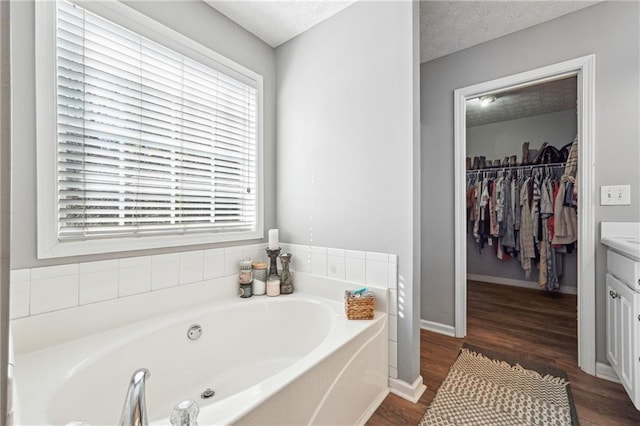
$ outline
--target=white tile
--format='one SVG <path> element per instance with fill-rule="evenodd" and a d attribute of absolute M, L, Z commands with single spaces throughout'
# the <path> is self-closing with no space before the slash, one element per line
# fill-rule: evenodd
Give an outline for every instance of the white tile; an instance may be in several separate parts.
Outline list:
<path fill-rule="evenodd" d="M 156 256 L 152 256 L 151 277 L 151 286 L 152 290 L 157 290 L 165 288 L 174 287 L 180 285 L 180 265 L 178 252 L 168 257 L 164 255 Z M 163 262 L 160 260 L 166 260 Z"/>
<path fill-rule="evenodd" d="M 142 256 L 138 257 L 124 258 L 119 259 L 119 269 L 125 268 L 129 268 L 150 265 L 151 261 L 151 256 Z"/>
<path fill-rule="evenodd" d="M 224 255 L 207 256 L 205 251 L 203 270 L 203 279 L 205 280 L 214 278 L 218 278 L 224 276 L 225 270 L 225 259 Z"/>
<path fill-rule="evenodd" d="M 235 247 L 226 247 L 224 250 L 224 276 L 237 274 L 239 269 L 238 264 L 242 255 L 242 246 Z"/>
<path fill-rule="evenodd" d="M 13 319 L 29 316 L 30 306 L 30 281 L 19 281 L 11 282 L 10 307 L 10 318 Z"/>
<path fill-rule="evenodd" d="M 88 272 L 83 270 L 82 265 L 79 280 L 79 304 L 82 305 L 107 300 L 118 298 L 118 269 L 102 270 Z"/>
<path fill-rule="evenodd" d="M 389 340 L 397 342 L 397 316 L 395 315 L 389 315 Z"/>
<path fill-rule="evenodd" d="M 242 256 L 243 248 L 242 246 L 234 246 L 232 247 L 225 247 L 224 250 L 225 255 L 238 255 L 238 258 Z"/>
<path fill-rule="evenodd" d="M 387 263 L 389 262 L 389 255 L 385 253 L 370 252 L 366 252 L 366 260 L 370 260 L 375 261 Z"/>
<path fill-rule="evenodd" d="M 184 252 L 180 253 L 180 285 L 185 284 L 202 281 L 203 277 L 203 253 L 200 249 L 196 251 Z"/>
<path fill-rule="evenodd" d="M 390 263 L 388 266 L 388 288 L 393 289 L 397 289 L 398 273 L 397 267 L 399 265 Z"/>
<path fill-rule="evenodd" d="M 395 254 L 389 254 L 389 263 L 393 264 L 397 264 L 398 262 L 398 256 Z"/>
<path fill-rule="evenodd" d="M 291 250 L 294 251 L 302 253 L 310 253 L 310 246 L 306 245 L 291 244 L 290 247 Z"/>
<path fill-rule="evenodd" d="M 392 367 L 397 368 L 397 343 L 395 342 L 389 341 L 389 348 L 388 346 L 389 354 L 389 365 Z"/>
<path fill-rule="evenodd" d="M 117 270 L 119 266 L 117 258 L 112 260 L 99 261 L 89 262 L 84 262 L 79 264 L 79 274 L 81 275 L 87 273 L 112 270 Z"/>
<path fill-rule="evenodd" d="M 217 256 L 224 256 L 225 252 L 225 249 L 223 248 L 216 248 L 214 249 L 210 249 L 204 250 L 204 257 Z"/>
<path fill-rule="evenodd" d="M 322 276 L 327 276 L 327 261 L 326 248 L 324 251 L 316 252 L 310 252 L 311 272 L 312 274 Z"/>
<path fill-rule="evenodd" d="M 165 263 L 170 263 L 174 262 L 178 264 L 179 260 L 180 253 L 166 253 L 168 254 L 152 255 L 151 257 L 151 261 L 152 265 L 156 264 Z"/>
<path fill-rule="evenodd" d="M 309 252 L 299 252 L 295 251 L 292 253 L 291 264 L 291 269 L 300 272 L 307 273 L 311 273 L 311 261 L 310 256 L 311 256 Z"/>
<path fill-rule="evenodd" d="M 321 254 L 326 255 L 327 253 L 327 248 L 324 247 L 312 246 L 310 248 L 310 253 L 315 254 Z"/>
<path fill-rule="evenodd" d="M 29 281 L 31 278 L 31 270 L 27 268 L 28 269 L 19 269 L 11 270 L 10 273 L 10 282 L 16 282 Z"/>
<path fill-rule="evenodd" d="M 353 258 L 358 259 L 365 260 L 366 256 L 365 252 L 361 251 L 349 250 L 345 250 L 345 256 L 348 258 Z"/>
<path fill-rule="evenodd" d="M 364 283 L 366 278 L 365 265 L 365 260 L 361 259 L 346 257 L 345 262 L 345 278 L 347 281 L 351 281 L 359 283 Z"/>
<path fill-rule="evenodd" d="M 242 257 L 242 252 L 241 247 L 239 251 L 229 251 L 225 250 L 225 256 L 224 275 L 226 276 L 231 275 L 238 274 L 239 270 L 239 264 L 238 266 L 239 261 Z"/>
<path fill-rule="evenodd" d="M 389 377 L 397 380 L 398 376 L 397 368 L 396 368 L 389 366 Z"/>
<path fill-rule="evenodd" d="M 65 276 L 76 275 L 78 274 L 78 263 L 70 264 L 52 266 L 35 268 L 31 269 L 31 280 L 37 280 L 49 278 Z"/>
<path fill-rule="evenodd" d="M 345 251 L 344 249 L 328 248 L 327 251 L 328 256 L 336 256 L 345 257 Z"/>
<path fill-rule="evenodd" d="M 379 287 L 387 288 L 388 272 L 388 263 L 370 260 L 366 260 L 366 284 Z"/>
<path fill-rule="evenodd" d="M 119 278 L 118 276 L 119 286 L 118 295 L 120 297 L 147 292 L 151 290 L 151 266 L 150 263 L 148 265 L 144 265 L 133 267 L 119 269 Z"/>
<path fill-rule="evenodd" d="M 337 256 L 327 255 L 327 276 L 334 279 L 345 280 L 345 256 Z"/>
<path fill-rule="evenodd" d="M 33 280 L 31 283 L 31 298 L 30 311 L 31 315 L 73 307 L 78 305 L 78 275 L 69 275 Z"/>
<path fill-rule="evenodd" d="M 263 251 L 262 246 L 261 244 L 252 244 L 250 245 L 246 245 L 242 246 L 242 249 L 243 255 L 248 256 L 252 253 Z"/>
<path fill-rule="evenodd" d="M 247 250 L 248 251 L 243 251 L 243 257 L 247 257 L 251 258 L 252 262 L 266 262 L 267 260 L 267 256 L 265 252 L 264 251 L 256 250 L 251 251 Z"/>
<path fill-rule="evenodd" d="M 392 289 L 390 290 L 389 291 L 389 314 L 392 315 L 397 315 L 398 311 L 397 298 L 397 290 L 393 289 Z"/>

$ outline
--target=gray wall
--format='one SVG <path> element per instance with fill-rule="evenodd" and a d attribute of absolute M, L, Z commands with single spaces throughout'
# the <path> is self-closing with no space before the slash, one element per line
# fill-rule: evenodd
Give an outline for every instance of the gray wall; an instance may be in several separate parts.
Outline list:
<path fill-rule="evenodd" d="M 467 127 L 466 133 L 467 145 L 466 143 L 467 156 L 472 158 L 479 155 L 485 155 L 487 160 L 502 159 L 506 156 L 517 155 L 521 162 L 523 142 L 530 141 L 530 150 L 538 150 L 544 141 L 559 149 L 563 146 L 572 142 L 576 134 L 577 124 L 577 110 L 572 109 L 499 122 L 477 126 Z"/>
<path fill-rule="evenodd" d="M 10 279 L 9 266 L 10 250 L 10 172 L 11 168 L 10 157 L 10 119 L 11 115 L 10 106 L 10 45 L 9 41 L 10 2 L 0 2 L 0 9 L 0 367 L 0 420 L 3 424 L 7 413 L 7 369 L 8 358 Z"/>
<path fill-rule="evenodd" d="M 467 236 L 467 273 L 500 278 L 524 281 L 538 282 L 538 270 L 534 263 L 530 277 L 526 278 L 524 271 L 521 266 L 519 259 L 513 258 L 506 260 L 501 260 L 496 257 L 494 247 L 486 246 L 480 251 L 479 244 L 476 243 L 470 232 Z M 564 255 L 563 268 L 563 273 L 560 279 L 560 285 L 564 290 L 568 287 L 577 287 L 577 255 L 575 251 L 573 253 Z M 489 278 L 486 282 L 492 282 Z"/>
<path fill-rule="evenodd" d="M 12 35 L 13 107 L 14 114 L 13 127 L 13 167 L 11 268 L 15 269 L 84 261 L 200 249 L 205 246 L 198 246 L 54 259 L 38 260 L 36 256 L 36 162 L 34 32 L 34 2 L 12 2 L 11 31 Z M 127 4 L 148 16 L 185 35 L 263 76 L 264 84 L 265 222 L 265 229 L 275 226 L 275 53 L 272 48 L 203 2 L 149 1 L 134 1 Z"/>
<path fill-rule="evenodd" d="M 277 222 L 284 240 L 293 243 L 399 254 L 399 288 L 404 294 L 398 329 L 398 378 L 411 383 L 419 374 L 419 358 L 418 315 L 419 287 L 413 280 L 414 232 L 414 138 L 417 134 L 414 99 L 418 96 L 417 82 L 418 65 L 415 47 L 417 5 L 410 2 L 358 2 L 277 49 L 278 91 L 278 177 Z"/>
<path fill-rule="evenodd" d="M 640 158 L 640 96 L 640 58 L 640 4 L 636 2 L 604 2 L 557 19 L 421 65 L 421 120 L 423 191 L 422 299 L 421 314 L 423 319 L 450 325 L 454 325 L 454 246 L 453 149 L 454 145 L 453 90 L 594 53 L 596 57 L 595 187 L 608 184 L 631 184 L 631 206 L 596 206 L 594 213 L 598 235 L 600 221 L 640 221 L 640 169 L 637 165 Z M 605 288 L 606 248 L 598 243 L 595 248 L 596 284 L 597 359 L 606 363 L 605 344 Z"/>
<path fill-rule="evenodd" d="M 522 142 L 530 141 L 530 148 L 537 150 L 543 142 L 547 142 L 558 149 L 567 144 L 572 142 L 576 134 L 577 124 L 577 110 L 572 109 L 499 122 L 467 128 L 466 135 L 467 156 L 485 155 L 487 159 L 501 159 L 506 156 L 517 155 L 521 160 Z M 538 276 L 538 270 L 534 266 L 531 276 L 527 279 L 518 259 L 512 259 L 505 261 L 496 258 L 493 247 L 487 247 L 480 252 L 479 246 L 474 240 L 472 235 L 468 232 L 467 239 L 467 273 L 503 278 L 537 282 Z M 561 287 L 577 287 L 577 257 L 575 253 L 565 255 L 564 272 L 560 280 Z"/>

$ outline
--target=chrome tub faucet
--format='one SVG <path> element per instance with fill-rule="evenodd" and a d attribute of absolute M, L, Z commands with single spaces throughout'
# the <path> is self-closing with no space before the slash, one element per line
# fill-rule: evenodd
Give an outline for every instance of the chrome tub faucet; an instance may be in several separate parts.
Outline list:
<path fill-rule="evenodd" d="M 122 410 L 121 417 L 118 426 L 147 426 L 148 422 L 145 399 L 145 382 L 150 376 L 150 372 L 145 368 L 140 368 L 133 373 L 128 389 Z"/>

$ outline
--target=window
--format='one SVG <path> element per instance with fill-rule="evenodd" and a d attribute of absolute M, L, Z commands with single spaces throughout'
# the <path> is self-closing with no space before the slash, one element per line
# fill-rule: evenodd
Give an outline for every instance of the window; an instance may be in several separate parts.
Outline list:
<path fill-rule="evenodd" d="M 38 131 L 38 161 L 44 177 L 39 180 L 39 256 L 49 257 L 254 238 L 262 237 L 259 178 L 259 101 L 261 97 L 261 79 L 229 61 L 220 63 L 218 55 L 174 33 L 172 47 L 119 25 L 77 5 L 59 0 L 55 5 L 55 75 L 48 83 L 53 88 L 54 111 L 39 111 L 38 120 L 45 119 Z M 54 168 L 50 177 L 40 164 Z M 39 89 L 45 85 L 40 77 L 44 72 L 38 74 Z M 40 238 L 41 229 L 50 235 Z M 55 192 L 54 201 L 46 191 Z M 169 29 L 161 28 L 160 33 L 169 33 Z M 137 15 L 127 8 L 127 15 Z M 46 127 L 47 118 L 53 126 Z"/>

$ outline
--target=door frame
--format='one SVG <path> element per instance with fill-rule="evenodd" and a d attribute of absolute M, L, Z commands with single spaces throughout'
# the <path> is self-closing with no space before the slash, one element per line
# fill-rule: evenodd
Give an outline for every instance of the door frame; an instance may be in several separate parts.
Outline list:
<path fill-rule="evenodd" d="M 454 287 L 455 291 L 455 337 L 462 337 L 466 336 L 467 318 L 467 279 L 466 200 L 466 167 L 465 163 L 466 151 L 466 100 L 577 75 L 577 132 L 579 137 L 578 152 L 578 230 L 577 261 L 578 342 L 578 366 L 588 374 L 595 375 L 596 370 L 595 271 L 595 247 L 596 241 L 594 215 L 595 204 L 595 55 L 592 54 L 528 71 L 454 90 L 454 111 L 455 235 L 454 253 L 455 265 Z"/>

